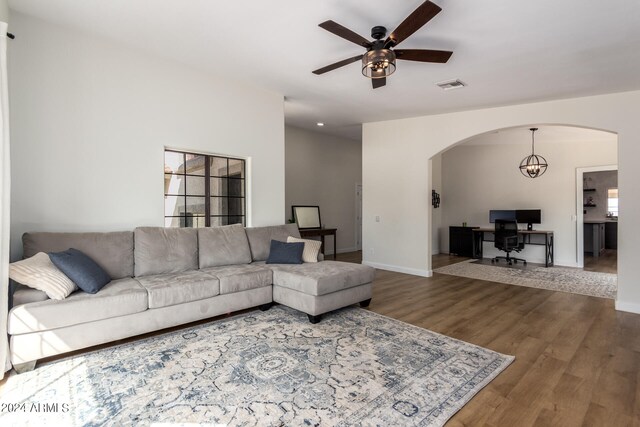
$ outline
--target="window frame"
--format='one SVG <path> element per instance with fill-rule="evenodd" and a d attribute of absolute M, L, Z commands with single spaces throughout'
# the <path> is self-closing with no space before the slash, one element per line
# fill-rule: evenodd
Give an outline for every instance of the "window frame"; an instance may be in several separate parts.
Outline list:
<path fill-rule="evenodd" d="M 612 188 L 607 188 L 607 216 L 611 211 L 611 217 L 614 218 L 618 218 L 619 214 L 619 191 L 617 187 L 610 187 Z M 616 205 L 615 210 L 610 210 L 610 201 L 611 199 L 615 199 L 616 201 Z M 616 194 L 616 197 L 611 197 L 609 193 L 613 190 Z"/>
<path fill-rule="evenodd" d="M 200 228 L 199 219 L 204 218 L 204 227 L 211 227 L 214 218 L 221 218 L 221 225 L 240 224 L 246 227 L 247 221 L 247 159 L 233 156 L 187 151 L 165 147 L 164 152 L 165 169 L 163 174 L 165 181 L 164 194 L 165 204 L 168 197 L 183 198 L 184 207 L 182 215 L 167 215 L 166 204 L 164 209 L 165 227 L 194 228 Z M 166 153 L 175 153 L 183 156 L 182 165 L 187 163 L 186 156 L 189 155 L 203 158 L 204 164 L 204 175 L 188 173 L 186 166 L 183 173 L 167 172 L 166 167 Z M 189 225 L 188 198 L 204 198 L 204 217 L 191 215 L 192 221 Z M 204 182 L 204 195 L 197 195 L 189 194 L 187 183 L 189 176 L 202 178 Z M 184 188 L 182 195 L 179 189 L 177 193 L 171 192 L 167 184 L 167 176 L 171 177 L 176 176 L 184 178 Z M 217 172 L 213 176 L 211 172 L 211 163 L 214 158 L 226 160 L 226 174 L 222 175 Z M 212 201 L 214 199 L 226 200 L 227 209 L 225 214 L 217 214 L 212 211 Z M 211 182 L 214 178 L 219 179 L 226 184 L 226 189 L 219 195 L 212 194 Z M 232 176 L 238 174 L 231 174 L 231 161 L 239 161 L 241 166 L 239 176 Z M 239 182 L 241 183 L 239 195 L 230 195 L 231 184 L 235 185 Z M 237 200 L 241 200 L 240 213 L 230 213 L 229 209 L 232 205 L 237 206 Z M 175 219 L 179 219 L 179 225 L 167 225 L 167 219 Z M 234 199 L 234 203 L 229 202 Z M 194 221 L 199 222 L 194 225 Z"/>

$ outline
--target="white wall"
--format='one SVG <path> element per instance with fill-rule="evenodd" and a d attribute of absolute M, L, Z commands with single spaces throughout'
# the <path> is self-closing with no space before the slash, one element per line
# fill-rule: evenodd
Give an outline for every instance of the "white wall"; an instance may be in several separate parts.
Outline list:
<path fill-rule="evenodd" d="M 437 254 L 443 252 L 448 252 L 448 247 L 443 247 L 443 239 L 445 235 L 448 240 L 448 228 L 446 233 L 442 225 L 443 220 L 443 216 L 446 211 L 443 207 L 447 206 L 443 204 L 443 171 L 442 155 L 438 154 L 431 159 L 431 189 L 436 191 L 440 195 L 441 203 L 438 208 L 431 207 L 432 221 L 432 241 L 431 254 Z"/>
<path fill-rule="evenodd" d="M 320 205 L 321 221 L 328 227 L 337 227 L 337 253 L 354 251 L 356 236 L 355 224 L 356 214 L 356 184 L 362 184 L 362 146 L 360 142 L 287 126 L 285 130 L 285 156 L 286 162 L 285 209 L 286 219 L 291 218 L 291 205 Z M 333 253 L 333 241 L 326 239 L 326 253 Z M 366 194 L 366 188 L 362 191 Z"/>
<path fill-rule="evenodd" d="M 617 163 L 617 145 L 615 141 L 554 142 L 546 143 L 541 137 L 536 142 L 536 152 L 544 156 L 550 165 L 546 173 L 537 179 L 523 177 L 517 167 L 531 146 L 520 144 L 471 145 L 463 144 L 442 153 L 443 189 L 447 202 L 443 207 L 443 215 L 446 219 L 443 226 L 444 251 L 449 252 L 448 226 L 466 223 L 471 226 L 489 226 L 489 209 L 542 209 L 542 225 L 534 225 L 535 229 L 554 231 L 555 264 L 577 267 L 576 227 L 572 216 L 576 214 L 576 168 L 581 167 L 613 164 Z M 531 262 L 544 263 L 545 257 L 544 246 L 528 245 L 518 256 Z M 483 254 L 486 258 L 501 255 L 491 242 L 485 242 Z"/>
<path fill-rule="evenodd" d="M 618 132 L 618 154 L 620 202 L 618 261 L 618 291 L 616 305 L 618 309 L 640 312 L 640 265 L 637 261 L 640 256 L 640 229 L 637 225 L 637 213 L 640 209 L 640 170 L 635 163 L 640 156 L 640 120 L 636 117 L 640 107 L 640 91 L 629 92 L 486 109 L 364 124 L 363 129 L 363 184 L 366 189 L 363 210 L 363 254 L 365 263 L 379 267 L 429 275 L 431 268 L 428 244 L 431 238 L 430 217 L 429 158 L 451 146 L 474 136 L 498 129 L 539 124 L 557 124 L 581 126 Z M 374 222 L 378 214 L 384 221 Z"/>
<path fill-rule="evenodd" d="M 9 23 L 9 11 L 8 4 L 7 0 L 0 0 L 0 21 Z"/>
<path fill-rule="evenodd" d="M 203 152 L 248 157 L 250 164 L 250 212 L 252 226 L 282 223 L 284 215 L 284 117 L 282 96 L 253 87 L 219 79 L 215 76 L 74 31 L 36 20 L 17 13 L 12 15 L 12 28 L 18 36 L 9 51 L 12 143 L 12 258 L 21 256 L 20 237 L 24 231 L 129 230 L 142 225 L 163 226 L 163 151 L 165 146 Z"/>

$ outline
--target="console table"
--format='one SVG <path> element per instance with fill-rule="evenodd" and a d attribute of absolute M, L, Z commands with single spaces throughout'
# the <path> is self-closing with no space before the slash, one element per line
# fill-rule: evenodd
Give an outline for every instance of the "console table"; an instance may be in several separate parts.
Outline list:
<path fill-rule="evenodd" d="M 336 234 L 337 228 L 315 228 L 313 229 L 300 229 L 299 231 L 302 238 L 313 237 L 320 237 L 322 242 L 321 247 L 321 251 L 324 256 L 325 240 L 325 236 L 329 235 L 333 236 L 333 258 L 335 261 L 337 252 L 336 239 Z"/>
<path fill-rule="evenodd" d="M 553 266 L 554 262 L 554 235 L 553 231 L 537 230 L 518 230 L 518 234 L 523 236 L 525 244 L 538 245 L 545 245 L 545 267 Z M 481 259 L 483 256 L 483 241 L 494 241 L 490 239 L 485 239 L 485 233 L 489 233 L 493 234 L 495 232 L 495 228 L 475 228 L 472 230 L 473 236 L 473 258 Z M 531 240 L 531 236 L 540 235 L 544 237 L 544 241 L 536 242 Z"/>

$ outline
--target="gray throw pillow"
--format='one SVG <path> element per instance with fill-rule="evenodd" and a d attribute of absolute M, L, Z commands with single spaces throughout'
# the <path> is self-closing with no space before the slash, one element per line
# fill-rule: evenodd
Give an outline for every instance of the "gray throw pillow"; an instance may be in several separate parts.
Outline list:
<path fill-rule="evenodd" d="M 80 289 L 88 293 L 92 294 L 96 293 L 111 281 L 111 277 L 93 260 L 89 256 L 76 249 L 72 248 L 62 252 L 52 253 L 49 254 L 51 262 L 76 284 Z"/>

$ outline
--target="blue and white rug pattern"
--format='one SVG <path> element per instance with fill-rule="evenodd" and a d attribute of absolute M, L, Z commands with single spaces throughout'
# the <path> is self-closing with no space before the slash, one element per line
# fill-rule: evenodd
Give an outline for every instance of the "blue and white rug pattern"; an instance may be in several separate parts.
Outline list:
<path fill-rule="evenodd" d="M 587 271 L 578 268 L 562 267 L 555 266 L 547 268 L 540 266 L 528 266 L 524 268 L 513 268 L 504 266 L 483 264 L 474 259 L 451 264 L 434 270 L 434 272 L 444 274 L 501 283 L 557 291 L 604 298 L 615 299 L 617 291 L 617 274 Z"/>
<path fill-rule="evenodd" d="M 318 325 L 309 324 L 305 314 L 277 305 L 265 313 L 256 311 L 182 330 L 61 360 L 21 375 L 11 375 L 1 392 L 0 404 L 58 404 L 55 411 L 31 413 L 19 410 L 0 412 L 0 425 L 158 425 L 164 423 L 196 423 L 200 425 L 259 426 L 437 426 L 442 425 L 480 390 L 508 366 L 514 358 L 357 308 L 348 308 L 326 315 Z"/>

